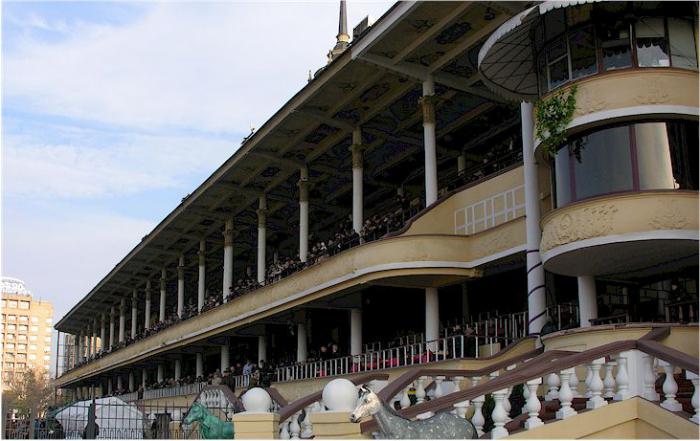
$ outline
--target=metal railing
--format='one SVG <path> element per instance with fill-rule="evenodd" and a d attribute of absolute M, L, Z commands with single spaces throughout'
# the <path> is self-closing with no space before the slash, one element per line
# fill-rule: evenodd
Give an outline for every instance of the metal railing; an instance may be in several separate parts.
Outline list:
<path fill-rule="evenodd" d="M 152 399 L 165 398 L 184 395 L 197 394 L 207 386 L 207 382 L 200 382 L 196 383 L 179 385 L 164 388 L 145 390 L 143 393 L 143 400 Z"/>

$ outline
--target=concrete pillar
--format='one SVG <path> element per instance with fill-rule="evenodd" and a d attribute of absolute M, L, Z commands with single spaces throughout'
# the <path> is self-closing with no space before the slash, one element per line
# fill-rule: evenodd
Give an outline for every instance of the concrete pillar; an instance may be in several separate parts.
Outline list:
<path fill-rule="evenodd" d="M 545 323 L 546 296 L 544 271 L 539 250 L 539 246 L 541 238 L 540 221 L 539 189 L 537 167 L 534 154 L 534 131 L 533 104 L 522 102 L 521 107 L 522 135 L 525 191 L 525 200 L 527 248 L 526 255 L 528 301 L 528 321 L 530 334 L 539 334 Z"/>
<path fill-rule="evenodd" d="M 109 395 L 113 394 L 113 381 L 111 377 L 109 378 L 108 379 L 108 387 L 107 385 L 108 393 Z"/>
<path fill-rule="evenodd" d="M 144 390 L 147 388 L 148 375 L 147 372 L 148 372 L 146 368 L 142 368 L 141 373 L 141 385 Z"/>
<path fill-rule="evenodd" d="M 302 362 L 306 361 L 308 357 L 306 323 L 302 322 L 297 324 L 297 361 Z"/>
<path fill-rule="evenodd" d="M 164 366 L 162 363 L 158 363 L 157 368 L 157 380 L 159 383 L 163 381 L 164 379 Z"/>
<path fill-rule="evenodd" d="M 110 322 L 109 341 L 109 345 L 110 349 L 114 345 L 115 341 L 115 307 L 111 305 L 110 312 Z"/>
<path fill-rule="evenodd" d="M 106 338 L 106 315 L 105 313 L 101 313 L 101 318 L 100 339 L 100 350 L 104 350 L 107 343 Z"/>
<path fill-rule="evenodd" d="M 121 392 L 123 389 L 123 382 L 121 374 L 118 374 L 117 377 L 117 391 Z"/>
<path fill-rule="evenodd" d="M 224 303 L 228 301 L 229 288 L 233 286 L 233 269 L 234 257 L 233 252 L 234 236 L 233 219 L 228 219 L 225 224 L 224 237 L 224 251 L 223 274 L 223 283 L 222 290 Z"/>
<path fill-rule="evenodd" d="M 196 368 L 195 377 L 203 377 L 204 375 L 203 359 L 203 355 L 201 352 L 197 352 L 196 355 Z"/>
<path fill-rule="evenodd" d="M 364 221 L 363 214 L 363 153 L 362 136 L 361 127 L 353 129 L 351 150 L 352 154 L 353 199 L 353 205 L 352 220 L 353 228 L 359 235 Z"/>
<path fill-rule="evenodd" d="M 424 149 L 425 184 L 426 206 L 429 206 L 437 200 L 438 186 L 437 170 L 436 147 L 436 130 L 435 99 L 434 82 L 431 76 L 423 82 L 423 95 L 420 102 L 422 107 L 423 113 Z"/>
<path fill-rule="evenodd" d="M 350 351 L 351 355 L 358 355 L 362 353 L 362 310 L 358 308 L 350 309 L 350 334 L 351 338 L 350 347 Z"/>
<path fill-rule="evenodd" d="M 309 221 L 309 192 L 308 171 L 307 167 L 302 167 L 300 171 L 300 179 L 298 183 L 299 191 L 299 207 L 300 211 L 299 228 L 299 254 L 301 262 L 306 262 L 308 254 Z"/>
<path fill-rule="evenodd" d="M 136 390 L 135 383 L 134 371 L 132 370 L 130 370 L 128 374 L 128 390 L 129 392 L 133 392 Z"/>
<path fill-rule="evenodd" d="M 595 279 L 593 276 L 577 276 L 578 288 L 579 311 L 580 317 L 580 327 L 587 327 L 591 326 L 590 320 L 598 317 L 597 301 Z"/>
<path fill-rule="evenodd" d="M 182 371 L 182 362 L 179 358 L 175 360 L 174 365 L 174 378 L 177 382 L 181 377 Z"/>
<path fill-rule="evenodd" d="M 135 288 L 132 293 L 132 302 L 131 325 L 131 336 L 134 340 L 137 335 L 138 313 L 138 296 L 137 291 Z"/>
<path fill-rule="evenodd" d="M 177 267 L 178 280 L 177 303 L 177 315 L 180 319 L 182 317 L 184 310 L 185 284 L 185 259 L 184 254 L 180 254 L 178 268 Z"/>
<path fill-rule="evenodd" d="M 459 175 L 463 174 L 465 172 L 466 168 L 466 157 L 464 153 L 461 153 L 457 158 L 457 171 Z"/>
<path fill-rule="evenodd" d="M 203 308 L 205 301 L 206 279 L 206 240 L 200 240 L 198 255 L 198 280 L 197 303 L 197 309 L 199 312 Z M 228 293 L 228 289 L 223 292 Z"/>
<path fill-rule="evenodd" d="M 76 363 L 79 363 L 83 361 L 83 336 L 82 331 L 78 333 L 77 342 L 77 359 Z"/>
<path fill-rule="evenodd" d="M 425 340 L 428 342 L 439 339 L 439 303 L 438 288 L 425 288 Z M 435 352 L 437 349 L 437 343 L 432 343 L 428 346 L 431 351 Z"/>
<path fill-rule="evenodd" d="M 258 217 L 258 238 L 257 261 L 257 279 L 258 283 L 263 284 L 265 281 L 266 265 L 266 219 L 267 207 L 265 195 L 261 195 L 259 201 L 259 207 L 257 211 Z"/>
<path fill-rule="evenodd" d="M 230 367 L 229 348 L 228 341 L 225 341 L 227 342 L 222 345 L 221 344 L 220 355 L 220 368 L 221 372 Z"/>
<path fill-rule="evenodd" d="M 145 330 L 149 329 L 151 320 L 151 284 L 150 280 L 146 281 L 145 295 L 144 318 L 144 328 Z"/>
<path fill-rule="evenodd" d="M 264 335 L 260 335 L 262 336 L 258 336 L 258 362 L 260 362 L 264 360 L 267 361 L 267 353 L 266 336 Z"/>
<path fill-rule="evenodd" d="M 92 334 L 92 354 L 95 355 L 97 354 L 98 342 L 98 320 L 96 317 L 93 321 Z"/>
<path fill-rule="evenodd" d="M 159 322 L 164 322 L 166 317 L 166 284 L 167 272 L 164 266 L 161 271 L 160 288 L 159 311 Z"/>
<path fill-rule="evenodd" d="M 126 308 L 126 298 L 122 297 L 120 302 L 119 315 L 119 342 L 124 342 L 126 336 L 125 332 Z"/>

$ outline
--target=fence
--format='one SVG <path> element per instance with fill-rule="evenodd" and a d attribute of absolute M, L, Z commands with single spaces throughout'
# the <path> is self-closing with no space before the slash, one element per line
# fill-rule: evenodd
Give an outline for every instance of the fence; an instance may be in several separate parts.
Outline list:
<path fill-rule="evenodd" d="M 223 427 L 230 423 L 233 413 L 233 407 L 213 407 L 210 403 L 205 406 L 191 407 L 160 405 L 145 405 L 141 403 L 127 403 L 113 397 L 87 401 L 76 402 L 49 413 L 45 417 L 37 420 L 31 434 L 28 419 L 6 421 L 4 439 L 81 439 L 205 439 L 201 432 L 205 425 L 200 423 L 206 419 L 208 425 L 214 424 Z M 188 415 L 190 419 L 185 422 Z"/>
<path fill-rule="evenodd" d="M 197 394 L 207 386 L 207 382 L 199 382 L 190 384 L 180 385 L 157 389 L 151 389 L 143 391 L 143 400 L 152 399 L 165 398 L 193 394 Z M 129 399 L 124 401 L 130 401 Z"/>

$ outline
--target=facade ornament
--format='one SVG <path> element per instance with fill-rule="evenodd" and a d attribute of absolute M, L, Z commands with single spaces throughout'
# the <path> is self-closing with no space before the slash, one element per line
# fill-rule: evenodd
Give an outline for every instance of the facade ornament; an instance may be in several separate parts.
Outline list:
<path fill-rule="evenodd" d="M 596 206 L 572 211 L 568 213 L 564 213 L 561 217 L 553 219 L 545 225 L 543 232 L 541 246 L 541 251 L 546 251 L 558 246 L 577 241 L 603 236 L 607 234 L 612 230 L 615 213 L 619 211 L 615 204 L 604 204 Z"/>
<path fill-rule="evenodd" d="M 649 226 L 655 229 L 661 230 L 668 229 L 683 229 L 687 227 L 689 223 L 688 219 L 677 202 L 672 200 L 668 200 L 663 202 L 659 210 L 656 211 L 657 214 L 653 217 L 649 223 Z"/>
<path fill-rule="evenodd" d="M 364 146 L 361 144 L 353 144 L 349 147 L 352 154 L 352 168 L 363 168 L 364 150 Z"/>
<path fill-rule="evenodd" d="M 435 105 L 437 101 L 437 97 L 434 95 L 423 95 L 419 100 L 419 104 L 421 105 L 423 113 L 423 123 L 436 123 L 435 109 Z"/>

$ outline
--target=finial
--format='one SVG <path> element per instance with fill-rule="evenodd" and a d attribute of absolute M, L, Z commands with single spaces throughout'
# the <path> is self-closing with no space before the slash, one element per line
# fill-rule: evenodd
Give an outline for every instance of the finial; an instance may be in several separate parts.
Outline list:
<path fill-rule="evenodd" d="M 328 52 L 328 63 L 332 62 L 337 56 L 344 52 L 348 45 L 350 40 L 350 37 L 348 33 L 346 1 L 344 0 L 340 0 L 339 22 L 338 33 L 336 37 L 336 45 Z"/>

